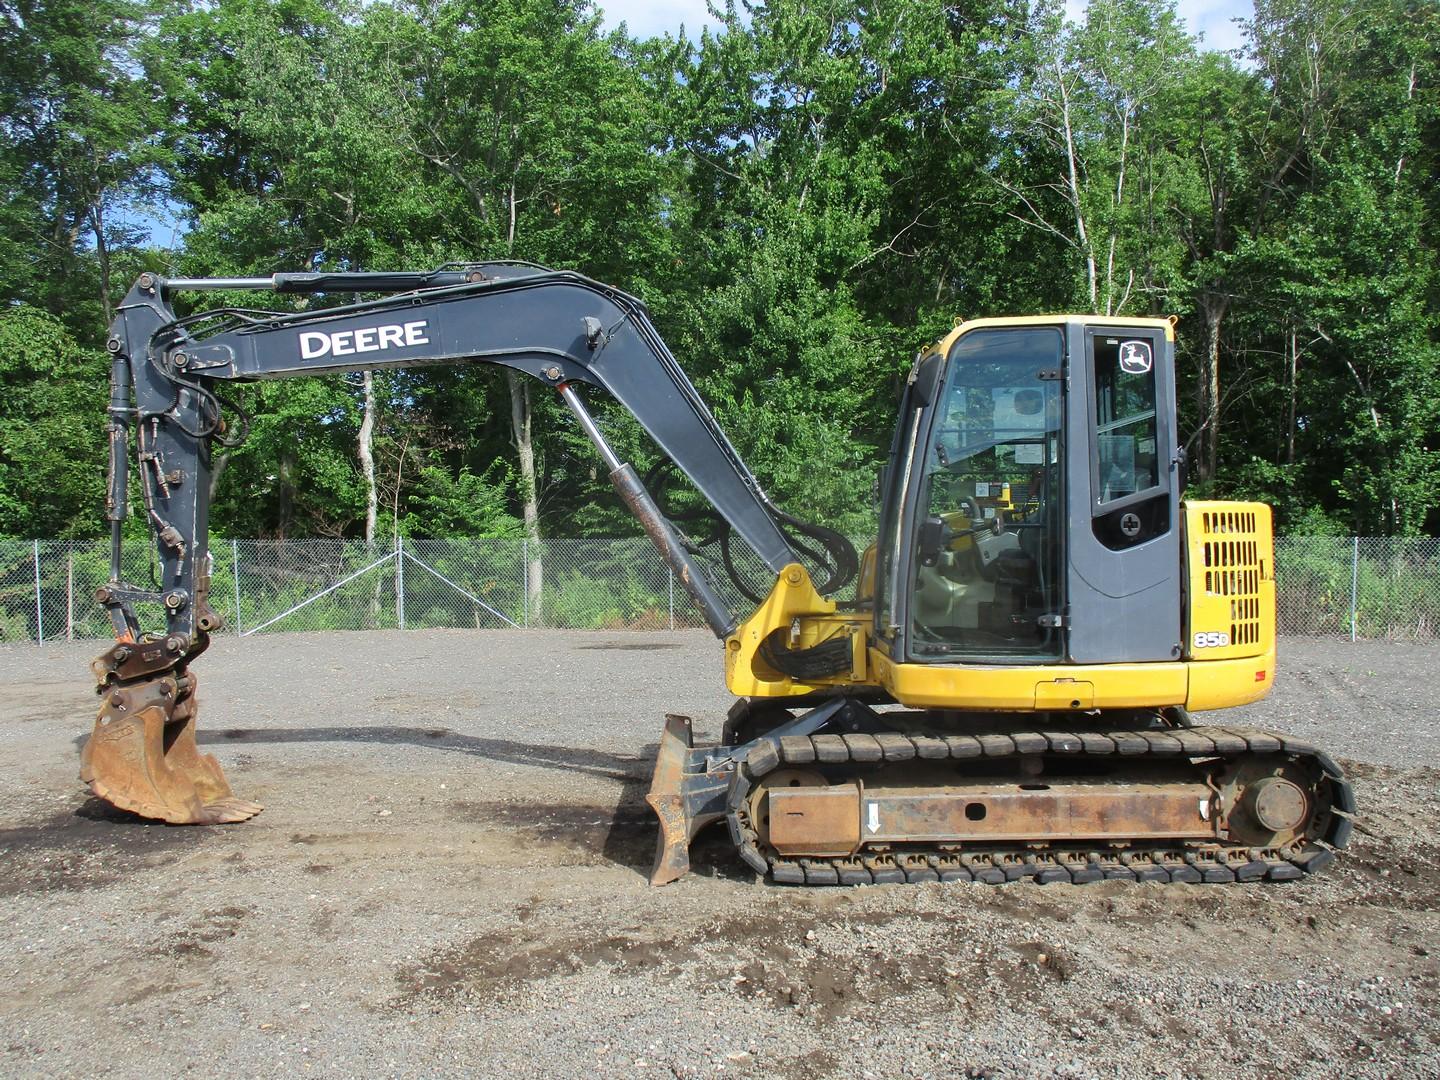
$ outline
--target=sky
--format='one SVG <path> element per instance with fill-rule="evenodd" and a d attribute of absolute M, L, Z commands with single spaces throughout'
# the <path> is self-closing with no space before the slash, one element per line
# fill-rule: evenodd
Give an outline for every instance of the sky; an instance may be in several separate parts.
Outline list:
<path fill-rule="evenodd" d="M 697 39 L 702 27 L 719 25 L 708 15 L 706 0 L 597 0 L 597 5 L 605 12 L 607 26 L 612 27 L 624 20 L 632 35 L 640 37 L 657 35 L 666 31 L 675 33 L 683 23 L 688 36 Z M 1231 20 L 1237 17 L 1252 17 L 1253 0 L 1178 0 L 1177 8 L 1192 32 L 1203 34 L 1205 47 L 1228 51 L 1240 45 L 1240 35 Z M 1085 0 L 1067 0 L 1067 10 L 1071 18 L 1079 18 L 1085 7 Z"/>

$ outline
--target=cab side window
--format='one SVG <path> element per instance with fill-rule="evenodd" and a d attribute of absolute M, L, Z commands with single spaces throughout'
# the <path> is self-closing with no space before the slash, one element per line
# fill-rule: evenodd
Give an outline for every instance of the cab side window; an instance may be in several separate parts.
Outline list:
<path fill-rule="evenodd" d="M 1110 550 L 1121 550 L 1168 533 L 1172 527 L 1168 481 L 1168 457 L 1161 459 L 1162 426 L 1157 410 L 1157 357 L 1163 347 L 1155 335 L 1097 330 L 1089 334 L 1092 377 L 1092 452 L 1091 499 L 1092 527 L 1097 538 Z M 1169 439 L 1168 427 L 1163 429 L 1164 438 Z"/>
<path fill-rule="evenodd" d="M 1153 347 L 1149 340 L 1105 337 L 1095 341 L 1094 365 L 1097 449 L 1096 499 L 1102 505 L 1160 485 L 1157 445 L 1156 392 Z"/>

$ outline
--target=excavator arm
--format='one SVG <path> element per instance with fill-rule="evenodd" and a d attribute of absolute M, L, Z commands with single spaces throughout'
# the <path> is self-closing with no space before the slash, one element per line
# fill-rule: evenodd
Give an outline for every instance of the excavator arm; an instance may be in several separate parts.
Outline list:
<path fill-rule="evenodd" d="M 299 273 L 260 278 L 168 279 L 148 273 L 140 277 L 121 303 L 107 342 L 111 360 L 107 515 L 112 535 L 111 575 L 97 597 L 110 613 L 117 642 L 92 663 L 101 705 L 93 736 L 83 749 L 81 775 L 97 796 L 142 816 L 178 823 L 216 823 L 248 819 L 261 808 L 234 796 L 215 758 L 200 754 L 195 743 L 195 678 L 190 666 L 223 622 L 209 603 L 208 519 L 212 445 L 233 443 L 222 409 L 225 383 L 424 365 L 486 362 L 530 374 L 556 391 L 608 466 L 610 478 L 719 638 L 733 634 L 739 621 L 631 467 L 620 459 L 589 412 L 578 387 L 600 387 L 626 408 L 732 529 L 777 577 L 800 562 L 798 547 L 828 570 L 822 592 L 840 588 L 854 577 L 855 551 L 839 533 L 792 519 L 772 504 L 660 337 L 640 299 L 575 273 L 503 262 L 465 265 L 426 273 Z M 288 314 L 221 307 L 182 318 L 171 305 L 184 291 L 261 290 L 295 294 L 388 293 L 382 298 Z M 158 557 L 158 587 L 138 587 L 122 579 L 122 525 L 130 509 L 130 477 L 135 476 Z M 147 607 L 163 613 L 164 632 L 141 625 Z"/>

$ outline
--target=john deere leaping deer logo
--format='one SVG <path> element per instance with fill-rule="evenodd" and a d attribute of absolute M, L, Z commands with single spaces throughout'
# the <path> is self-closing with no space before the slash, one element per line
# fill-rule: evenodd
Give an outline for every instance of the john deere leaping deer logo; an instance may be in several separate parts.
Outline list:
<path fill-rule="evenodd" d="M 1121 343 L 1119 353 L 1119 365 L 1125 373 L 1138 375 L 1148 373 L 1152 370 L 1153 362 L 1152 350 L 1150 344 L 1144 341 L 1133 340 Z"/>

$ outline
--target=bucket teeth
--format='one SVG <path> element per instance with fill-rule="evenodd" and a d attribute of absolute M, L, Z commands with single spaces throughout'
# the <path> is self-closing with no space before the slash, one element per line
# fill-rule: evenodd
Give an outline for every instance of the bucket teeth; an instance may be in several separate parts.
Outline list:
<path fill-rule="evenodd" d="M 176 677 L 167 676 L 107 692 L 93 730 L 82 751 L 80 778 L 98 798 L 141 817 L 177 824 L 221 824 L 246 820 L 261 811 L 262 805 L 236 798 L 215 756 L 199 753 L 195 735 L 193 676 L 187 676 L 187 691 L 182 695 Z"/>

